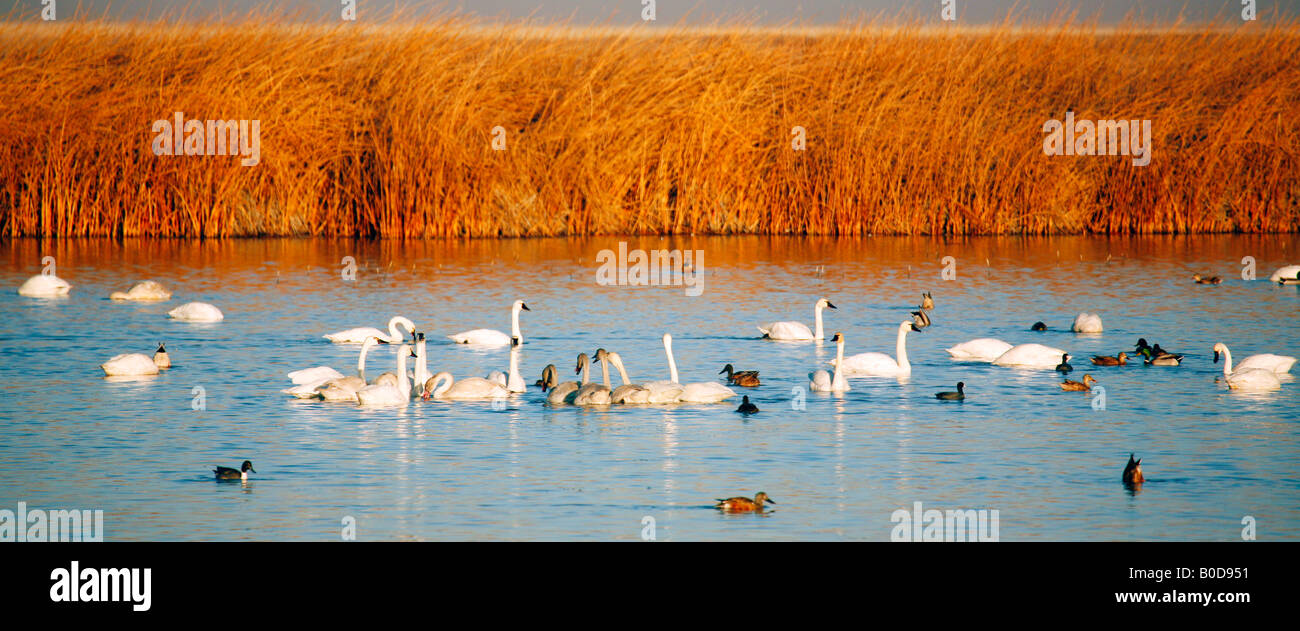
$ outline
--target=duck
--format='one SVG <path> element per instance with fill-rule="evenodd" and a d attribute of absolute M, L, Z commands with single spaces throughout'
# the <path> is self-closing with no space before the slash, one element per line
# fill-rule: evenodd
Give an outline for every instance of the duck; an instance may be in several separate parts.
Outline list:
<path fill-rule="evenodd" d="M 1102 321 L 1099 314 L 1092 313 L 1081 312 L 1076 317 L 1072 325 L 1072 330 L 1079 333 L 1099 333 L 1103 332 L 1103 328 Z"/>
<path fill-rule="evenodd" d="M 977 338 L 944 350 L 954 359 L 963 360 L 973 360 L 991 362 L 997 359 L 1014 346 L 1002 340 L 991 338 Z"/>
<path fill-rule="evenodd" d="M 913 321 L 904 321 L 898 325 L 896 343 L 896 349 L 897 359 L 884 353 L 874 352 L 861 353 L 845 358 L 837 358 L 835 363 L 837 370 L 842 369 L 847 376 L 906 376 L 911 374 L 912 368 L 906 353 L 906 336 L 909 331 L 921 331 Z"/>
<path fill-rule="evenodd" d="M 822 313 L 824 308 L 837 309 L 826 298 L 821 298 L 815 303 L 814 310 L 815 330 L 810 330 L 804 323 L 792 321 L 782 321 L 757 326 L 764 338 L 774 340 L 798 341 L 803 340 L 824 340 Z"/>
<path fill-rule="evenodd" d="M 483 328 L 471 330 L 447 336 L 458 344 L 467 344 L 485 346 L 504 346 L 510 344 L 516 344 L 515 340 L 517 337 L 517 344 L 522 344 L 524 339 L 519 326 L 519 316 L 521 311 L 532 311 L 523 300 L 517 300 L 512 303 L 511 312 L 511 334 L 507 335 L 501 331 Z"/>
<path fill-rule="evenodd" d="M 1300 265 L 1287 265 L 1276 270 L 1270 277 L 1270 281 L 1286 285 L 1288 280 L 1293 283 L 1300 278 Z"/>
<path fill-rule="evenodd" d="M 171 367 L 171 361 L 164 344 L 160 342 L 159 346 L 154 353 L 153 360 L 154 364 L 158 366 L 159 369 L 167 369 Z"/>
<path fill-rule="evenodd" d="M 1144 476 L 1141 467 L 1141 459 L 1134 459 L 1134 454 L 1130 453 L 1130 458 L 1124 469 L 1122 476 L 1123 483 L 1128 484 L 1140 484 L 1144 482 Z"/>
<path fill-rule="evenodd" d="M 1059 359 L 1066 354 L 1064 350 L 1039 344 L 1030 343 L 1017 345 L 1008 350 L 993 361 L 994 365 L 1049 369 L 1054 369 L 1059 363 Z"/>
<path fill-rule="evenodd" d="M 1091 391 L 1092 385 L 1096 383 L 1096 381 L 1090 374 L 1085 374 L 1082 381 L 1083 382 L 1068 380 L 1063 381 L 1060 385 L 1062 390 L 1071 391 Z"/>
<path fill-rule="evenodd" d="M 40 274 L 30 278 L 22 284 L 18 290 L 19 295 L 30 297 L 56 297 L 68 295 L 72 287 L 70 283 L 52 274 Z"/>
<path fill-rule="evenodd" d="M 926 310 L 922 309 L 921 310 L 912 312 L 910 313 L 913 317 L 913 326 L 914 330 L 919 331 L 930 326 L 931 324 L 931 319 Z"/>
<path fill-rule="evenodd" d="M 1138 354 L 1144 356 L 1144 363 L 1148 365 L 1167 366 L 1179 366 L 1184 356 L 1157 351 L 1150 347 L 1141 350 Z"/>
<path fill-rule="evenodd" d="M 1031 325 L 1030 330 L 1036 332 L 1043 332 L 1047 330 L 1047 327 L 1045 323 L 1041 321 L 1038 321 Z"/>
<path fill-rule="evenodd" d="M 1135 345 L 1135 354 L 1140 354 L 1142 350 L 1151 348 L 1146 339 L 1144 338 L 1139 338 Z"/>
<path fill-rule="evenodd" d="M 216 466 L 213 471 L 217 480 L 248 480 L 248 473 L 256 473 L 250 460 L 245 460 L 239 470 L 221 466 Z"/>
<path fill-rule="evenodd" d="M 1093 356 L 1091 359 L 1092 364 L 1100 366 L 1123 366 L 1127 364 L 1127 354 L 1121 351 L 1117 356 Z"/>
<path fill-rule="evenodd" d="M 756 387 L 760 385 L 758 376 L 760 371 L 734 371 L 732 364 L 726 364 L 719 374 L 726 374 L 728 383 L 738 386 L 747 387 Z"/>
<path fill-rule="evenodd" d="M 735 497 L 724 499 L 718 499 L 715 507 L 726 512 L 762 512 L 764 509 L 764 503 L 776 504 L 765 492 L 758 492 L 753 499 L 745 497 Z"/>
<path fill-rule="evenodd" d="M 1204 278 L 1198 274 L 1194 274 L 1193 279 L 1197 284 L 1204 284 L 1215 285 L 1219 284 L 1223 281 L 1220 277 L 1216 276 Z"/>
<path fill-rule="evenodd" d="M 957 382 L 957 392 L 946 391 L 944 392 L 939 392 L 935 394 L 935 398 L 942 400 L 964 400 L 965 396 L 964 391 L 964 382 Z"/>
<path fill-rule="evenodd" d="M 172 294 L 156 281 L 149 280 L 137 283 L 126 292 L 111 292 L 110 299 L 116 301 L 165 301 L 170 299 Z"/>
<path fill-rule="evenodd" d="M 1070 356 L 1067 354 L 1063 354 L 1061 363 L 1056 367 L 1056 371 L 1066 374 L 1070 373 L 1074 368 L 1068 363 Z"/>
<path fill-rule="evenodd" d="M 744 395 L 741 403 L 736 412 L 747 415 L 758 413 L 760 410 L 755 404 L 751 403 L 748 395 Z"/>
<path fill-rule="evenodd" d="M 834 363 L 835 367 L 833 375 L 825 370 L 817 370 L 809 375 L 811 381 L 809 386 L 812 391 L 841 393 L 851 390 L 842 370 L 844 362 L 843 352 L 844 344 L 844 338 L 841 333 L 836 332 L 831 340 L 837 344 L 837 357 Z"/>
<path fill-rule="evenodd" d="M 168 316 L 177 320 L 191 322 L 216 322 L 224 319 L 223 313 L 215 306 L 211 304 L 202 302 L 190 302 L 175 308 L 168 312 Z"/>
<path fill-rule="evenodd" d="M 920 309 L 925 310 L 934 309 L 934 302 L 930 293 L 931 292 L 924 292 L 922 295 L 923 299 L 920 305 L 919 304 Z"/>

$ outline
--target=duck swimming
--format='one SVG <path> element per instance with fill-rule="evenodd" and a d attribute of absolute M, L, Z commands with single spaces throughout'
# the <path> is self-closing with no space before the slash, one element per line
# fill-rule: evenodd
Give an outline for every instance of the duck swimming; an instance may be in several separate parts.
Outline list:
<path fill-rule="evenodd" d="M 1128 357 L 1125 352 L 1120 352 L 1117 356 L 1113 357 L 1109 356 L 1093 356 L 1091 361 L 1094 365 L 1103 366 L 1122 366 L 1127 364 Z"/>
<path fill-rule="evenodd" d="M 726 364 L 719 374 L 726 374 L 728 383 L 739 386 L 746 387 L 756 387 L 760 385 L 758 377 L 760 371 L 734 371 L 732 364 Z"/>
<path fill-rule="evenodd" d="M 756 405 L 750 402 L 748 395 L 744 395 L 741 405 L 737 408 L 737 412 L 747 415 L 757 413 L 761 410 Z"/>
<path fill-rule="evenodd" d="M 1122 474 L 1122 481 L 1126 484 L 1140 484 L 1144 482 L 1144 477 L 1140 465 L 1141 459 L 1134 460 L 1134 454 L 1130 453 L 1130 458 Z"/>
<path fill-rule="evenodd" d="M 246 460 L 238 470 L 232 468 L 217 466 L 213 471 L 217 480 L 248 480 L 248 473 L 256 473 L 250 461 Z"/>
<path fill-rule="evenodd" d="M 753 499 L 742 497 L 735 497 L 717 500 L 716 508 L 720 509 L 726 512 L 762 512 L 764 509 L 764 502 L 775 504 L 773 500 L 769 498 L 765 492 L 758 492 Z"/>
<path fill-rule="evenodd" d="M 1205 284 L 1216 285 L 1222 282 L 1221 278 L 1217 276 L 1206 278 L 1201 277 L 1198 273 L 1193 276 L 1193 280 L 1198 284 Z"/>
<path fill-rule="evenodd" d="M 1091 391 L 1092 385 L 1096 383 L 1096 381 L 1090 374 L 1085 374 L 1083 378 L 1082 382 L 1067 380 L 1063 381 L 1060 385 L 1061 389 L 1067 391 Z"/>
<path fill-rule="evenodd" d="M 934 302 L 930 293 L 931 292 L 923 292 L 923 299 L 920 308 L 924 310 L 934 309 Z"/>
<path fill-rule="evenodd" d="M 957 382 L 957 392 L 952 392 L 948 391 L 936 393 L 935 398 L 942 400 L 964 400 L 965 397 L 964 392 L 964 382 Z"/>
<path fill-rule="evenodd" d="M 1148 365 L 1167 366 L 1179 366 L 1184 356 L 1169 353 L 1156 351 L 1155 349 L 1149 347 L 1141 350 L 1138 354 L 1144 356 L 1144 363 Z"/>
<path fill-rule="evenodd" d="M 1067 374 L 1073 370 L 1073 368 L 1068 362 L 1070 356 L 1067 354 L 1062 354 L 1062 361 L 1056 368 L 1057 371 L 1062 373 Z"/>
<path fill-rule="evenodd" d="M 1038 321 L 1033 324 L 1030 329 L 1031 331 L 1042 332 L 1047 330 L 1047 327 L 1044 322 Z"/>

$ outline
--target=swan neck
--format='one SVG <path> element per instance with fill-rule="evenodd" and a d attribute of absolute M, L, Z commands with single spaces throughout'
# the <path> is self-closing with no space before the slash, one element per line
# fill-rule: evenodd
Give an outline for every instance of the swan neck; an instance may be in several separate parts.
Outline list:
<path fill-rule="evenodd" d="M 1224 364 L 1224 375 L 1227 376 L 1231 375 L 1233 362 L 1232 357 L 1230 352 L 1226 346 L 1224 346 L 1223 351 L 1225 363 Z"/>
<path fill-rule="evenodd" d="M 454 382 L 454 379 L 450 373 L 442 372 L 434 377 L 435 381 L 434 385 L 433 394 L 435 398 L 439 397 L 451 388 Z"/>
<path fill-rule="evenodd" d="M 417 355 L 415 381 L 418 394 L 423 394 L 428 376 L 427 360 L 426 353 L 426 341 L 421 340 L 417 345 Z"/>
<path fill-rule="evenodd" d="M 820 303 L 815 306 L 815 327 L 814 338 L 818 340 L 824 339 L 823 320 L 822 314 L 823 308 Z"/>
<path fill-rule="evenodd" d="M 581 385 L 587 385 L 589 381 L 588 380 L 588 369 L 590 360 L 584 357 L 582 361 L 580 362 L 581 366 Z"/>
<path fill-rule="evenodd" d="M 364 382 L 365 378 L 365 367 L 366 357 L 373 344 L 368 337 L 363 344 L 358 360 L 357 367 L 358 375 Z"/>
<path fill-rule="evenodd" d="M 908 330 L 908 326 L 900 326 L 897 339 L 896 346 L 897 363 L 902 370 L 910 369 L 910 364 L 907 357 L 906 350 L 906 346 L 905 342 Z"/>
<path fill-rule="evenodd" d="M 607 389 L 611 387 L 610 381 L 609 366 L 608 360 L 602 362 L 602 368 L 603 384 Z"/>
<path fill-rule="evenodd" d="M 841 373 L 844 360 L 844 339 L 842 338 L 837 342 L 836 361 L 832 382 L 832 387 L 838 386 L 841 382 L 842 377 Z"/>
<path fill-rule="evenodd" d="M 403 345 L 398 353 L 397 364 L 397 369 L 398 385 L 399 389 L 404 396 L 409 398 L 411 389 L 406 369 L 407 367 L 407 357 L 410 352 L 410 347 Z"/>
<path fill-rule="evenodd" d="M 620 376 L 624 385 L 631 385 L 631 380 L 621 360 L 621 358 L 616 355 L 612 355 L 610 360 L 614 362 L 614 365 Z"/>
<path fill-rule="evenodd" d="M 679 383 L 679 376 L 677 367 L 670 342 L 665 341 L 665 350 L 670 370 L 671 383 Z"/>
<path fill-rule="evenodd" d="M 517 306 L 512 308 L 512 326 L 511 331 L 513 337 L 518 338 L 518 343 L 523 344 L 523 338 L 520 330 L 519 319 L 521 309 Z"/>

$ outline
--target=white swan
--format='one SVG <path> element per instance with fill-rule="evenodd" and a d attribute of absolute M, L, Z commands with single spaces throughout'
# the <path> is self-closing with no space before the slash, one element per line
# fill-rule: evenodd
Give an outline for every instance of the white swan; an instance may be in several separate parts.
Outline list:
<path fill-rule="evenodd" d="M 107 376 L 132 376 L 155 375 L 159 374 L 160 370 L 170 367 L 170 360 L 162 344 L 152 357 L 140 353 L 120 354 L 113 357 L 100 366 Z"/>
<path fill-rule="evenodd" d="M 1229 377 L 1251 371 L 1261 371 L 1275 375 L 1287 373 L 1296 361 L 1295 357 L 1284 356 L 1271 354 L 1259 354 L 1249 356 L 1234 366 L 1231 354 L 1227 346 L 1222 343 L 1216 343 L 1213 348 L 1214 354 L 1214 362 L 1218 363 L 1221 354 L 1224 359 L 1224 376 Z"/>
<path fill-rule="evenodd" d="M 170 299 L 172 294 L 168 291 L 159 283 L 155 281 L 150 280 L 138 283 L 126 292 L 113 292 L 109 295 L 111 300 L 120 301 L 165 301 Z"/>
<path fill-rule="evenodd" d="M 1280 268 L 1273 273 L 1270 277 L 1270 282 L 1280 282 L 1284 280 L 1292 280 L 1300 278 L 1300 265 L 1289 265 Z"/>
<path fill-rule="evenodd" d="M 518 339 L 518 344 L 523 344 L 523 339 L 519 325 L 519 315 L 521 310 L 530 310 L 522 300 L 517 300 L 512 304 L 511 313 L 511 319 L 512 323 L 511 334 L 507 335 L 501 331 L 490 329 L 475 329 L 448 336 L 457 344 L 469 344 L 491 346 L 502 346 L 513 343 L 514 338 Z"/>
<path fill-rule="evenodd" d="M 651 390 L 639 384 L 632 383 L 619 354 L 615 352 L 608 352 L 605 360 L 612 364 L 619 374 L 624 384 L 613 389 L 611 393 L 611 402 L 618 404 L 644 404 L 651 403 Z M 676 395 L 680 397 L 680 392 Z"/>
<path fill-rule="evenodd" d="M 1004 341 L 993 338 L 978 338 L 954 346 L 945 350 L 955 359 L 964 360 L 974 360 L 992 362 L 1012 348 L 1012 345 Z"/>
<path fill-rule="evenodd" d="M 816 302 L 814 309 L 815 325 L 815 331 L 811 331 L 804 323 L 793 321 L 782 321 L 758 326 L 764 337 L 773 340 L 819 340 L 824 339 L 822 313 L 824 308 L 836 309 L 836 307 L 823 297 Z"/>
<path fill-rule="evenodd" d="M 819 369 L 809 375 L 811 380 L 810 390 L 820 392 L 845 392 L 851 389 L 840 368 L 844 363 L 844 337 L 837 331 L 831 340 L 837 343 L 837 357 L 833 363 L 836 367 L 833 376 L 825 370 Z"/>
<path fill-rule="evenodd" d="M 838 372 L 842 371 L 845 376 L 892 376 L 909 375 L 911 371 L 911 366 L 906 353 L 905 341 L 908 331 L 921 331 L 913 321 L 903 321 L 898 327 L 896 346 L 897 359 L 884 353 L 874 352 L 861 353 L 842 359 L 838 357 L 835 363 Z"/>
<path fill-rule="evenodd" d="M 1092 314 L 1084 312 L 1077 315 L 1072 324 L 1072 330 L 1076 332 L 1085 333 L 1099 333 L 1103 332 L 1103 328 L 1102 321 L 1099 314 Z"/>
<path fill-rule="evenodd" d="M 430 378 L 425 388 L 426 398 L 431 397 L 435 399 L 452 400 L 474 400 L 504 398 L 509 394 L 506 388 L 495 382 L 476 377 L 471 377 L 458 381 L 448 372 L 442 371 Z"/>
<path fill-rule="evenodd" d="M 415 325 L 408 319 L 401 316 L 393 316 L 388 323 L 388 333 L 372 327 L 358 327 L 322 336 L 336 344 L 357 344 L 364 343 L 367 338 L 373 337 L 384 343 L 401 343 L 405 338 L 397 328 L 399 324 L 406 328 L 407 333 L 414 335 Z"/>
<path fill-rule="evenodd" d="M 30 278 L 22 284 L 18 290 L 19 295 L 31 297 L 54 297 L 68 295 L 72 286 L 68 282 L 53 275 L 40 274 Z"/>
<path fill-rule="evenodd" d="M 717 403 L 737 395 L 732 389 L 719 383 L 710 381 L 711 382 L 697 382 L 681 385 L 681 392 L 676 401 L 690 403 Z M 672 340 L 671 335 L 665 333 L 664 338 L 665 349 L 670 365 L 670 371 L 675 385 L 677 381 L 677 370 L 671 344 Z M 661 385 L 656 385 L 655 388 L 671 388 L 671 386 Z"/>
<path fill-rule="evenodd" d="M 1062 355 L 1066 354 L 1064 350 L 1035 343 L 1016 345 L 992 361 L 996 365 L 1055 369 L 1061 362 Z"/>
<path fill-rule="evenodd" d="M 214 322 L 223 320 L 224 316 L 218 308 L 208 303 L 198 302 L 190 302 L 175 308 L 168 312 L 168 316 L 177 320 L 193 322 Z"/>
<path fill-rule="evenodd" d="M 322 366 L 291 372 L 287 375 L 296 385 L 280 392 L 300 398 L 323 398 L 327 400 L 354 400 L 356 391 L 368 385 L 365 378 L 366 357 L 370 349 L 379 343 L 377 338 L 371 337 L 364 341 L 357 362 L 357 376 L 345 376 L 329 366 Z"/>
<path fill-rule="evenodd" d="M 368 385 L 356 391 L 356 399 L 361 406 L 404 405 L 409 402 L 411 387 L 407 374 L 407 357 L 414 356 L 412 347 L 408 344 L 402 344 L 398 351 L 396 373 L 398 382 L 396 386 L 386 384 L 380 385 Z"/>

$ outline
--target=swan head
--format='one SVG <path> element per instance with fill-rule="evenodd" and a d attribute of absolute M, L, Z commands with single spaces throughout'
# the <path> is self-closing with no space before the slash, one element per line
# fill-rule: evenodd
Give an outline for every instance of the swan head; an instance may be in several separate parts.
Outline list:
<path fill-rule="evenodd" d="M 1213 348 L 1214 356 L 1213 363 L 1219 362 L 1220 354 L 1226 354 L 1228 351 L 1227 347 L 1222 343 L 1216 343 Z"/>
<path fill-rule="evenodd" d="M 584 366 L 590 365 L 590 359 L 586 353 L 580 353 L 577 357 L 577 362 L 575 368 L 575 374 L 581 373 Z"/>
<path fill-rule="evenodd" d="M 816 303 L 815 308 L 819 310 L 824 308 L 837 309 L 837 307 L 824 298 L 820 298 Z"/>
<path fill-rule="evenodd" d="M 521 310 L 526 311 L 531 311 L 531 309 L 527 306 L 523 300 L 516 300 L 512 306 L 512 310 L 516 312 Z"/>
<path fill-rule="evenodd" d="M 600 348 L 595 351 L 594 357 L 594 361 L 599 362 L 603 359 L 607 359 L 609 354 L 604 348 Z"/>
<path fill-rule="evenodd" d="M 395 316 L 390 319 L 389 325 L 390 329 L 394 328 L 398 325 L 405 327 L 407 333 L 412 335 L 413 338 L 416 327 L 412 321 L 402 316 Z"/>
<path fill-rule="evenodd" d="M 430 396 L 437 397 L 450 388 L 451 384 L 455 380 L 449 372 L 443 371 L 434 375 L 425 381 L 425 385 L 423 398 L 427 400 Z M 445 381 L 445 385 L 438 385 Z"/>
<path fill-rule="evenodd" d="M 521 340 L 519 336 L 511 336 L 511 348 L 519 347 L 521 344 Z"/>
<path fill-rule="evenodd" d="M 543 369 L 541 379 L 538 380 L 535 385 L 541 388 L 544 394 L 549 389 L 558 385 L 557 370 L 554 364 L 549 364 Z"/>
<path fill-rule="evenodd" d="M 910 329 L 911 331 L 921 332 L 922 328 L 918 327 L 916 321 L 905 321 L 900 324 L 899 328 L 900 332 L 905 332 Z"/>
<path fill-rule="evenodd" d="M 842 343 L 844 339 L 840 332 L 836 332 L 831 339 L 831 342 Z"/>

